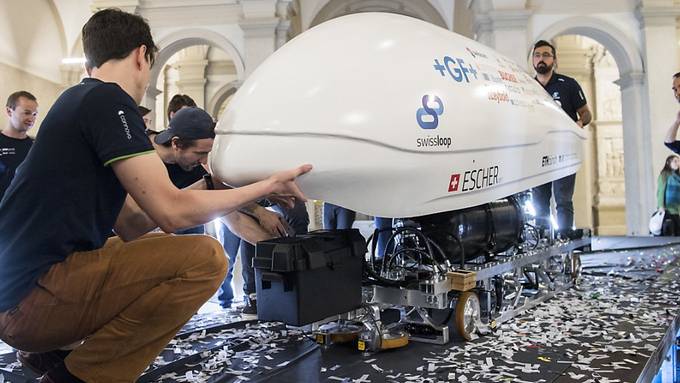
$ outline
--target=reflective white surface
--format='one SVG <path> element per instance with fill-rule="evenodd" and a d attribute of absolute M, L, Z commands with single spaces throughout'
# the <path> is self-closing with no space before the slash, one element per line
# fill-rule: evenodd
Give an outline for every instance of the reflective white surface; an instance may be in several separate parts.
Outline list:
<path fill-rule="evenodd" d="M 574 173 L 580 164 L 582 131 L 560 108 L 534 79 L 507 58 L 476 42 L 428 23 L 405 16 L 383 13 L 361 13 L 332 20 L 303 33 L 279 49 L 254 71 L 235 95 L 218 123 L 216 142 L 209 162 L 216 175 L 237 187 L 264 178 L 277 171 L 310 162 L 315 168 L 298 181 L 308 198 L 320 199 L 372 215 L 395 217 L 415 216 L 481 204 Z"/>

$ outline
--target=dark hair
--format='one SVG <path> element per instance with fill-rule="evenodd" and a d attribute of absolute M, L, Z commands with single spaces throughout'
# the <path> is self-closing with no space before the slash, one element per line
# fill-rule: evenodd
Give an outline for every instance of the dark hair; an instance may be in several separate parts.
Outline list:
<path fill-rule="evenodd" d="M 181 149 L 187 149 L 195 145 L 195 144 L 197 140 L 195 139 L 186 139 L 178 137 L 175 143 L 178 148 Z M 171 139 L 166 142 L 162 144 L 161 145 L 165 147 L 171 147 L 173 142 L 172 139 Z"/>
<path fill-rule="evenodd" d="M 556 58 L 556 51 L 553 45 L 547 41 L 543 40 L 538 40 L 534 45 L 532 52 L 536 50 L 537 48 L 546 46 L 550 47 L 554 58 Z"/>
<path fill-rule="evenodd" d="M 172 118 L 170 117 L 171 113 L 175 113 L 184 107 L 197 107 L 195 101 L 189 96 L 185 94 L 175 94 L 171 99 L 168 105 L 167 114 L 168 119 Z"/>
<path fill-rule="evenodd" d="M 138 108 L 139 112 L 142 117 L 151 112 L 151 109 L 147 108 L 143 106 L 139 105 Z"/>
<path fill-rule="evenodd" d="M 18 91 L 11 94 L 8 98 L 5 106 L 13 110 L 15 109 L 18 102 L 19 98 L 23 97 L 32 101 L 37 101 L 36 97 L 30 93 L 22 90 L 23 91 Z"/>
<path fill-rule="evenodd" d="M 673 159 L 677 157 L 676 155 L 669 155 L 666 159 L 664 166 L 660 173 L 660 177 L 662 177 L 664 181 L 674 172 L 670 165 Z M 676 173 L 680 174 L 680 169 L 679 169 L 675 171 Z"/>
<path fill-rule="evenodd" d="M 110 60 L 124 59 L 135 49 L 143 45 L 147 47 L 145 57 L 152 66 L 158 49 L 152 38 L 149 25 L 142 17 L 113 8 L 97 11 L 82 28 L 82 39 L 84 52 L 87 59 L 85 66 L 89 69 L 98 67 Z"/>
<path fill-rule="evenodd" d="M 674 74 L 673 77 L 674 79 L 679 78 L 680 78 L 680 72 L 678 72 Z"/>

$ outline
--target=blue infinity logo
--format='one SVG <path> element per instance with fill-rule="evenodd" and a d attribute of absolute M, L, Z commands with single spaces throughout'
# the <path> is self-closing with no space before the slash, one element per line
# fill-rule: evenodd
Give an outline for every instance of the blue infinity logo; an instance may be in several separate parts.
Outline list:
<path fill-rule="evenodd" d="M 422 129 L 433 129 L 437 128 L 439 121 L 438 116 L 442 115 L 444 111 L 443 101 L 437 96 L 424 95 L 421 102 L 423 107 L 418 109 L 417 108 L 416 117 L 417 122 Z M 437 104 L 437 108 L 432 108 L 428 106 L 428 102 L 432 101 Z M 428 118 L 428 121 L 423 120 L 423 117 L 427 115 L 431 116 L 431 122 Z"/>

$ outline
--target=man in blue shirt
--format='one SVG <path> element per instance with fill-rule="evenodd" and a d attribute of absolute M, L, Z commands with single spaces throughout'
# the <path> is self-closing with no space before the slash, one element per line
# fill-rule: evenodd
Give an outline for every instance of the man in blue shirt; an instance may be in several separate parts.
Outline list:
<path fill-rule="evenodd" d="M 81 31 L 89 78 L 63 92 L 45 117 L 35 143 L 0 203 L 0 339 L 20 350 L 31 353 L 45 353 L 82 341 L 63 361 L 52 366 L 42 378 L 42 382 L 135 381 L 183 325 L 216 290 L 225 276 L 227 265 L 220 243 L 207 236 L 177 236 L 159 233 L 140 236 L 151 221 L 168 233 L 207 222 L 218 216 L 226 215 L 249 203 L 272 195 L 304 197 L 295 183 L 295 178 L 311 170 L 310 164 L 275 174 L 265 180 L 234 190 L 178 189 L 171 183 L 164 166 L 144 132 L 144 124 L 137 107 L 145 92 L 156 51 L 149 26 L 141 17 L 113 9 L 105 9 L 94 14 Z M 113 228 L 120 237 L 106 239 Z"/>

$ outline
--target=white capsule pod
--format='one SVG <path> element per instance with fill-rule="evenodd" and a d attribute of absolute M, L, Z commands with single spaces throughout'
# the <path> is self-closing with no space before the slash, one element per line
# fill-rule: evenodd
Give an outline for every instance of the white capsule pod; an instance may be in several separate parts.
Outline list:
<path fill-rule="evenodd" d="M 278 171 L 309 163 L 315 166 L 311 172 L 299 178 L 298 183 L 308 198 L 319 199 L 371 215 L 390 217 L 416 216 L 480 205 L 574 173 L 581 163 L 582 142 L 587 137 L 535 80 L 510 59 L 479 43 L 431 24 L 410 17 L 385 13 L 362 13 L 334 19 L 302 33 L 267 58 L 248 78 L 236 93 L 218 122 L 214 147 L 210 157 L 210 167 L 216 176 L 235 186 L 242 186 L 265 178 Z"/>

